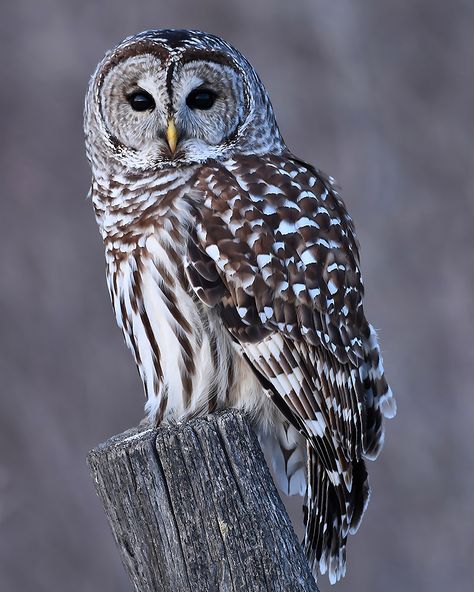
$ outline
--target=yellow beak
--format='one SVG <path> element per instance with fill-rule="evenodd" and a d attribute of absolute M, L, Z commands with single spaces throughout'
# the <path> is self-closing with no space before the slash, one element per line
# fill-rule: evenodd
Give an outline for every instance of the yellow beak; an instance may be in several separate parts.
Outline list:
<path fill-rule="evenodd" d="M 168 124 L 166 134 L 167 141 L 171 151 L 173 153 L 175 152 L 177 144 L 177 132 L 175 124 L 173 119 L 171 118 L 168 122 Z"/>

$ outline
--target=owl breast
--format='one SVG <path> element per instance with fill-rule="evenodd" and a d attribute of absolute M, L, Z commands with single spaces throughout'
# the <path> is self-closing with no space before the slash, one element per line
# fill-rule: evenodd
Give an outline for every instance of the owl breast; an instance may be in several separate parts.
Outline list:
<path fill-rule="evenodd" d="M 192 220 L 183 195 L 186 191 L 186 185 L 169 190 L 173 183 L 168 178 L 162 189 L 168 189 L 159 200 L 155 190 L 152 203 L 149 196 L 136 196 L 132 207 L 132 197 L 104 205 L 104 196 L 97 191 L 93 195 L 96 212 L 106 246 L 107 278 L 109 290 L 116 317 L 127 345 L 133 353 L 144 387 L 147 400 L 145 409 L 150 420 L 157 422 L 172 418 L 178 420 L 208 413 L 220 408 L 232 406 L 239 407 L 256 416 L 269 419 L 273 412 L 270 403 L 262 394 L 262 387 L 223 326 L 222 321 L 216 311 L 201 302 L 190 287 L 184 269 L 188 230 Z"/>

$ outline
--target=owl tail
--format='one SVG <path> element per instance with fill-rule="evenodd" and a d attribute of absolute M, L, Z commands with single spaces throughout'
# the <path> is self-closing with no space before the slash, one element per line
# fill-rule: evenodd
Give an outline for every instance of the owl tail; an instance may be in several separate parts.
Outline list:
<path fill-rule="evenodd" d="M 356 532 L 368 503 L 369 495 L 368 477 L 364 460 L 354 462 L 352 468 L 353 479 L 351 491 L 348 491 L 343 481 L 337 485 L 332 482 L 313 448 L 308 443 L 308 484 L 304 509 L 305 534 L 304 545 L 306 553 L 314 574 L 328 572 L 330 583 L 334 584 L 345 575 L 346 567 L 346 548 L 347 536 Z"/>

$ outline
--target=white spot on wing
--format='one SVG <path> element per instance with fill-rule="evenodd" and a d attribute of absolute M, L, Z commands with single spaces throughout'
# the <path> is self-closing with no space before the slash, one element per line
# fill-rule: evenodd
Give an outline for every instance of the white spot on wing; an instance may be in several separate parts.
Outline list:
<path fill-rule="evenodd" d="M 310 249 L 308 249 L 303 252 L 301 256 L 301 260 L 306 266 L 312 264 L 316 263 L 316 260 Z"/>
<path fill-rule="evenodd" d="M 215 261 L 219 260 L 220 254 L 219 250 L 217 246 L 218 245 L 211 245 L 207 247 L 206 248 L 206 253 Z"/>
<path fill-rule="evenodd" d="M 261 254 L 257 255 L 257 263 L 260 268 L 262 268 L 266 265 L 271 262 L 272 258 L 272 256 L 268 254 Z"/>
<path fill-rule="evenodd" d="M 295 232 L 296 230 L 295 224 L 291 222 L 286 220 L 282 220 L 279 225 L 277 229 L 277 232 L 279 232 L 284 235 L 291 234 Z"/>
<path fill-rule="evenodd" d="M 298 283 L 292 286 L 294 292 L 297 298 L 303 291 L 307 290 L 306 289 L 306 287 L 304 284 Z"/>

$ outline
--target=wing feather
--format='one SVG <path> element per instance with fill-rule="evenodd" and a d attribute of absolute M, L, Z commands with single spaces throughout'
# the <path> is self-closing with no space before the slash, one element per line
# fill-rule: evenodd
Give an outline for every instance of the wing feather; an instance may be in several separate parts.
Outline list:
<path fill-rule="evenodd" d="M 382 415 L 393 416 L 395 408 L 384 374 L 375 332 L 365 319 L 362 304 L 363 291 L 357 243 L 352 222 L 332 182 L 310 166 L 286 154 L 280 156 L 242 157 L 226 163 L 208 163 L 195 178 L 190 204 L 195 207 L 196 224 L 190 231 L 190 243 L 186 265 L 189 280 L 197 295 L 208 305 L 218 307 L 224 325 L 238 343 L 265 388 L 290 422 L 309 441 L 306 539 L 315 562 L 337 579 L 343 572 L 346 535 L 357 528 L 368 498 L 368 490 L 364 458 L 375 458 L 383 441 Z"/>

